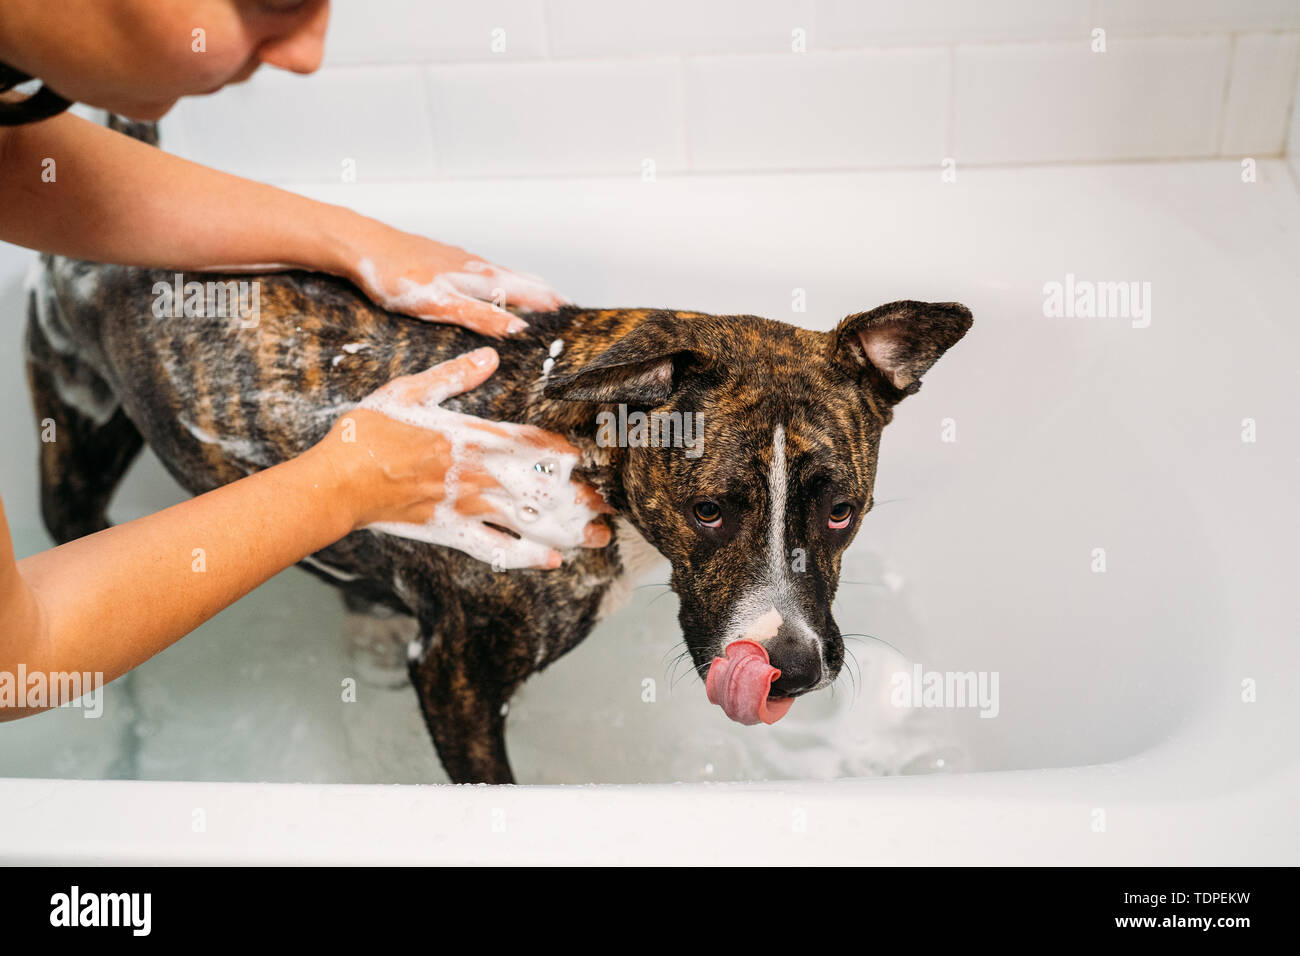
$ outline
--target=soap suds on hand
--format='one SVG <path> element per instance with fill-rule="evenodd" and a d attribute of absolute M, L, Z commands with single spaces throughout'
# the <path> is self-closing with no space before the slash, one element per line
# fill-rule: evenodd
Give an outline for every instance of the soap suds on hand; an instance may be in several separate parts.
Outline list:
<path fill-rule="evenodd" d="M 579 498 L 579 489 L 570 479 L 579 459 L 575 453 L 536 448 L 519 435 L 520 426 L 504 423 L 479 423 L 477 419 L 445 409 L 438 403 L 464 390 L 464 379 L 450 381 L 423 404 L 413 405 L 398 401 L 381 389 L 360 404 L 401 422 L 439 432 L 450 441 L 452 465 L 444 478 L 445 497 L 426 523 L 382 522 L 367 526 L 370 530 L 455 548 L 501 569 L 522 568 L 544 565 L 550 548 L 562 551 L 582 546 L 587 525 L 599 516 Z M 456 510 L 462 492 L 460 479 L 467 468 L 486 471 L 498 486 L 483 488 L 472 482 L 466 490 L 469 496 L 479 496 L 495 506 L 497 514 L 469 517 Z M 485 525 L 484 520 L 495 522 L 528 537 L 517 539 Z"/>
<path fill-rule="evenodd" d="M 357 270 L 363 285 L 375 301 L 389 310 L 419 315 L 434 307 L 452 318 L 462 318 L 463 307 L 468 304 L 478 307 L 486 303 L 500 308 L 499 300 L 542 311 L 556 308 L 563 300 L 539 277 L 509 271 L 480 260 L 471 260 L 463 264 L 462 271 L 440 273 L 424 284 L 404 277 L 396 279 L 396 293 L 385 286 L 372 260 L 366 258 L 358 261 Z M 511 320 L 510 331 L 520 331 L 528 326 L 524 320 L 515 317 Z"/>

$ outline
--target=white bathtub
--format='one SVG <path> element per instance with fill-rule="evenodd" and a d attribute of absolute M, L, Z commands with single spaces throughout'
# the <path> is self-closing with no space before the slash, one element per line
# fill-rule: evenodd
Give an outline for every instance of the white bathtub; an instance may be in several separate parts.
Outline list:
<path fill-rule="evenodd" d="M 877 501 L 846 562 L 836 616 L 843 630 L 876 634 L 926 670 L 997 673 L 998 715 L 889 707 L 887 677 L 905 662 L 880 644 L 851 644 L 864 670 L 856 696 L 846 680 L 770 729 L 728 725 L 689 676 L 670 690 L 663 656 L 677 640 L 672 597 L 648 587 L 573 654 L 530 683 L 513 706 L 509 742 L 520 788 L 420 785 L 442 778 L 408 692 L 362 687 L 365 707 L 338 703 L 339 675 L 347 672 L 333 599 L 298 570 L 288 572 L 110 689 L 101 722 L 64 710 L 0 728 L 0 859 L 7 861 L 236 862 L 467 862 L 1300 863 L 1300 771 L 1291 737 L 1300 720 L 1300 656 L 1293 606 L 1298 425 L 1294 366 L 1300 346 L 1300 200 L 1282 162 L 1261 162 L 1258 183 L 1242 184 L 1236 162 L 1195 163 L 963 170 L 954 185 L 929 172 L 640 180 L 514 180 L 418 186 L 358 185 L 305 190 L 546 276 L 578 302 L 758 313 L 826 329 L 843 315 L 898 298 L 965 301 L 976 326 L 902 406 L 883 439 Z M 1043 283 L 1076 280 L 1150 282 L 1151 320 L 1045 317 Z M 15 414 L 0 483 L 22 550 L 38 548 L 32 427 Z M 18 353 L 17 278 L 25 256 L 0 257 L 5 400 L 26 410 Z M 114 509 L 119 520 L 179 498 L 154 461 L 136 467 Z M 643 678 L 659 682 L 656 703 L 641 702 Z M 793 289 L 806 290 L 807 312 L 791 312 Z M 1253 419 L 1257 440 L 1243 441 L 1243 419 Z"/>

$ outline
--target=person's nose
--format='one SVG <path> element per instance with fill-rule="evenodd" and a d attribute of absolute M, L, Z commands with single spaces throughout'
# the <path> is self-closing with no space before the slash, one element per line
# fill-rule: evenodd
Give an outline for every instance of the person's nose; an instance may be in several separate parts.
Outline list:
<path fill-rule="evenodd" d="M 315 0 L 310 8 L 302 12 L 299 19 L 281 35 L 277 35 L 266 41 L 258 48 L 257 59 L 267 66 L 301 74 L 310 74 L 319 69 L 323 56 L 326 30 L 329 18 L 329 0 Z"/>

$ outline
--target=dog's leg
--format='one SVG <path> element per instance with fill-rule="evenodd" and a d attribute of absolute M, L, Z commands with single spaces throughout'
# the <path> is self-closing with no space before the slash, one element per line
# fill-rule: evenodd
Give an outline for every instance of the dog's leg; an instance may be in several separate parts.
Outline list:
<path fill-rule="evenodd" d="M 28 361 L 28 378 L 38 425 L 43 433 L 40 454 L 41 505 L 44 524 L 57 542 L 62 543 L 108 528 L 107 508 L 116 486 L 144 444 L 141 435 L 119 407 L 108 415 L 72 405 L 63 397 L 71 387 L 76 394 L 107 393 L 107 387 L 86 368 L 79 367 L 68 377 L 69 358 L 60 356 L 54 365 L 35 357 Z"/>
<path fill-rule="evenodd" d="M 345 591 L 342 598 L 347 612 L 344 621 L 344 637 L 349 654 L 362 681 L 372 686 L 394 688 L 402 686 L 408 679 L 408 648 L 420 633 L 414 617 L 396 612 L 392 608 Z"/>
<path fill-rule="evenodd" d="M 471 669 L 465 653 L 469 642 L 462 622 L 448 619 L 461 616 L 452 609 L 446 609 L 435 627 L 421 624 L 422 654 L 409 662 L 411 679 L 418 696 L 425 721 L 442 763 L 452 781 L 458 783 L 514 783 L 505 747 L 506 704 L 514 688 L 491 684 Z"/>

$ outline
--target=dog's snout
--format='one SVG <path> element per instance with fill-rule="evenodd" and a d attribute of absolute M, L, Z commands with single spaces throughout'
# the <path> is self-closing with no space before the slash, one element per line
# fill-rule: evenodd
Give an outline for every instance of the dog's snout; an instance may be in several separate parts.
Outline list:
<path fill-rule="evenodd" d="M 822 681 L 822 670 L 821 657 L 817 646 L 799 638 L 778 633 L 777 637 L 767 644 L 767 648 L 771 665 L 781 671 L 780 677 L 772 684 L 771 693 L 776 696 L 791 697 L 809 691 Z"/>

